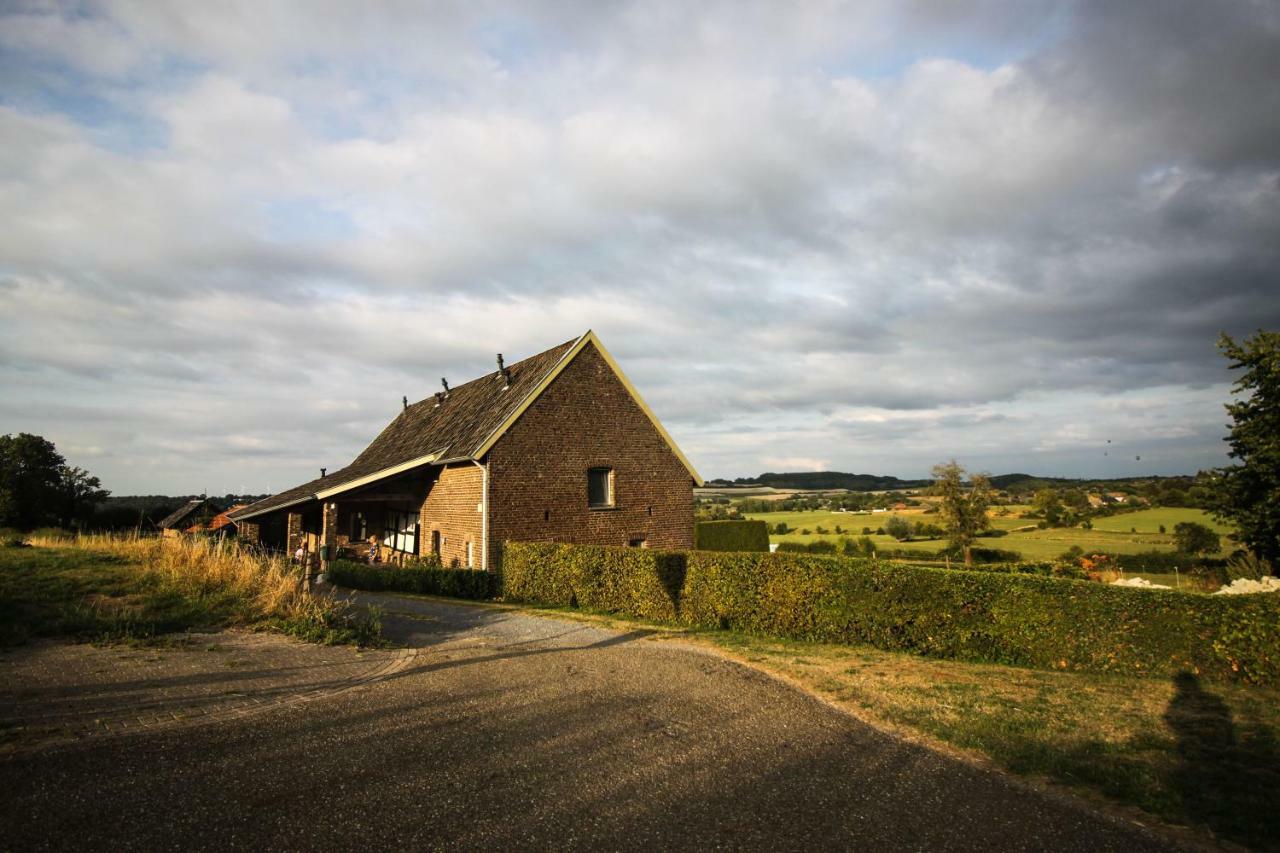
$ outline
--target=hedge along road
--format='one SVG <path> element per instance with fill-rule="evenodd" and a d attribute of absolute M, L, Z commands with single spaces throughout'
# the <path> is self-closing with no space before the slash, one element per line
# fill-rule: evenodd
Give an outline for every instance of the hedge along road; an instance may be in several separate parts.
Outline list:
<path fill-rule="evenodd" d="M 885 735 L 764 674 L 692 647 L 648 639 L 645 631 L 621 632 L 495 608 L 362 592 L 358 598 L 387 607 L 387 633 L 417 650 L 411 663 L 382 681 L 306 704 L 199 727 L 92 740 L 0 758 L 5 848 L 247 848 L 651 849 L 677 848 L 918 850 L 922 849 L 1169 850 L 1173 843 L 1139 827 Z"/>

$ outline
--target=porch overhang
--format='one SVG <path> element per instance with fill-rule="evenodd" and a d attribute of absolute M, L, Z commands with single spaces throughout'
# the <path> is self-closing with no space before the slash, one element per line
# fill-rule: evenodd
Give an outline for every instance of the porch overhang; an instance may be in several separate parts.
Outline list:
<path fill-rule="evenodd" d="M 402 462 L 353 479 L 346 480 L 330 488 L 318 489 L 312 492 L 298 496 L 286 502 L 255 510 L 251 509 L 233 514 L 232 521 L 239 522 L 274 513 L 317 500 L 324 501 L 334 497 L 398 475 L 419 467 L 437 462 L 445 451 L 441 450 Z"/>
<path fill-rule="evenodd" d="M 316 490 L 314 497 L 319 500 L 324 500 L 397 475 L 421 466 L 430 464 L 437 461 L 441 454 L 437 452 L 412 459 L 407 461 L 340 484 L 329 489 Z"/>

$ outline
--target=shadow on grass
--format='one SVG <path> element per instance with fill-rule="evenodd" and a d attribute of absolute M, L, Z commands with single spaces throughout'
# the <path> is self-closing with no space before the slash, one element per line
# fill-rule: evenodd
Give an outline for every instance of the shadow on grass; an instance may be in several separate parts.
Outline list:
<path fill-rule="evenodd" d="M 1266 849 L 1280 849 L 1280 752 L 1271 731 L 1260 727 L 1239 731 L 1228 705 L 1219 697 L 1204 690 L 1195 674 L 1183 672 L 1173 678 L 1176 690 L 1163 717 L 1176 738 L 1179 763 L 1170 780 L 1187 820 L 1210 828 L 1214 833 Z"/>

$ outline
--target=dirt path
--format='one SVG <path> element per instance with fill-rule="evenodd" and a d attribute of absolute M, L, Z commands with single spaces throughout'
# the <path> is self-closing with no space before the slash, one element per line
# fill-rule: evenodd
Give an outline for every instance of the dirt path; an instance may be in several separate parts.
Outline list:
<path fill-rule="evenodd" d="M 15 753 L 0 759 L 0 819 L 14 848 L 71 847 L 295 848 L 614 849 L 1123 850 L 1127 853 L 1168 848 L 1168 842 L 1146 831 L 885 735 L 751 669 L 679 644 L 511 611 L 361 594 L 388 607 L 387 632 L 414 645 L 414 657 L 398 671 L 349 689 L 259 713 L 176 730 L 163 728 Z"/>

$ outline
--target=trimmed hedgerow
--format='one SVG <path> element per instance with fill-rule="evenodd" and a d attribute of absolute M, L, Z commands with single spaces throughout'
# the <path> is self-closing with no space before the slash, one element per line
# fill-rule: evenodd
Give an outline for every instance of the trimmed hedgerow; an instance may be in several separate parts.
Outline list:
<path fill-rule="evenodd" d="M 766 523 L 761 520 L 717 520 L 698 522 L 694 531 L 695 549 L 711 551 L 738 551 L 765 552 L 769 551 L 769 535 Z"/>
<path fill-rule="evenodd" d="M 334 561 L 328 569 L 329 581 L 341 586 L 368 591 L 396 591 L 480 600 L 497 597 L 500 587 L 497 575 L 482 571 L 425 567 L 374 566 L 350 561 Z"/>
<path fill-rule="evenodd" d="M 584 607 L 699 627 L 724 628 L 804 640 L 857 643 L 942 657 L 1040 667 L 1162 675 L 1189 669 L 1209 679 L 1280 683 L 1280 595 L 1204 596 L 1178 592 L 1127 588 L 1027 574 L 965 571 L 811 555 L 710 552 L 668 553 L 645 550 L 512 542 L 504 552 L 505 595 L 507 599 Z"/>

